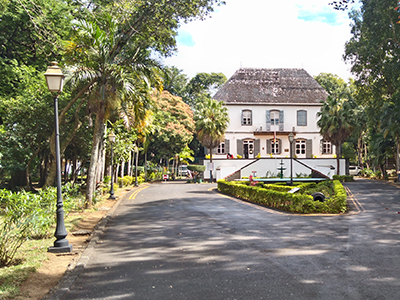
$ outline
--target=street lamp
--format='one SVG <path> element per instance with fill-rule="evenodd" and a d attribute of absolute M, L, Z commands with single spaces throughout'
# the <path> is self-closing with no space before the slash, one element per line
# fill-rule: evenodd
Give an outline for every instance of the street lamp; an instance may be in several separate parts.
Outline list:
<path fill-rule="evenodd" d="M 110 195 L 109 199 L 116 199 L 115 195 L 114 194 L 114 182 L 113 175 L 114 177 L 113 162 L 113 144 L 115 141 L 115 134 L 111 131 L 108 136 L 108 139 L 111 144 L 111 184 Z"/>
<path fill-rule="evenodd" d="M 52 62 L 52 66 L 49 66 L 45 74 L 44 75 L 46 79 L 49 91 L 53 93 L 54 97 L 54 109 L 55 131 L 55 144 L 56 166 L 57 197 L 57 209 L 56 213 L 57 217 L 57 222 L 55 234 L 56 240 L 53 247 L 49 247 L 47 251 L 54 253 L 72 252 L 72 247 L 66 238 L 67 234 L 64 221 L 64 213 L 62 196 L 61 189 L 61 168 L 60 149 L 59 134 L 58 111 L 58 95 L 62 92 L 63 86 L 64 76 L 60 68 L 58 67 L 57 62 Z"/>
<path fill-rule="evenodd" d="M 294 136 L 293 132 L 290 132 L 288 136 L 290 144 L 290 184 L 292 187 L 293 183 L 293 146 Z"/>

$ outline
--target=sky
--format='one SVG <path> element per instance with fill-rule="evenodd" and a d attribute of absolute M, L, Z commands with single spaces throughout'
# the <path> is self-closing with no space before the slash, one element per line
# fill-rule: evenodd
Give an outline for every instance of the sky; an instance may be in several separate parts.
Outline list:
<path fill-rule="evenodd" d="M 351 38 L 348 12 L 337 11 L 329 4 L 330 0 L 226 0 L 226 4 L 216 8 L 209 18 L 203 21 L 197 20 L 181 26 L 178 33 L 177 40 L 178 51 L 175 55 L 163 60 L 164 64 L 177 67 L 190 78 L 201 72 L 222 72 L 228 79 L 240 68 L 304 68 L 312 77 L 322 72 L 335 74 L 346 80 L 351 77 L 350 66 L 343 61 L 344 48 L 345 42 Z"/>

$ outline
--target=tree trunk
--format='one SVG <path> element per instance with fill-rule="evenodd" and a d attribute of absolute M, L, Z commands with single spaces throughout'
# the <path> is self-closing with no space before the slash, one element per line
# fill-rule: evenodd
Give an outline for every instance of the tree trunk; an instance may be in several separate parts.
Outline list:
<path fill-rule="evenodd" d="M 122 160 L 121 165 L 121 178 L 125 177 L 124 176 L 125 161 L 126 160 Z"/>
<path fill-rule="evenodd" d="M 397 148 L 396 146 L 397 149 L 396 154 L 396 173 L 399 174 L 400 168 L 399 163 L 400 157 L 399 159 L 400 153 L 400 139 L 398 134 L 396 137 L 397 146 L 396 144 Z"/>
<path fill-rule="evenodd" d="M 129 157 L 127 166 L 128 170 L 127 168 L 127 174 L 128 176 L 132 176 L 132 151 L 129 151 Z"/>
<path fill-rule="evenodd" d="M 145 151 L 144 156 L 144 173 L 145 181 L 147 181 L 147 151 Z"/>
<path fill-rule="evenodd" d="M 213 181 L 212 166 L 212 148 L 209 149 L 210 151 L 209 150 L 210 154 L 210 183 L 214 182 Z"/>
<path fill-rule="evenodd" d="M 118 177 L 119 174 L 120 164 L 117 164 L 115 169 L 117 170 L 115 170 L 114 183 L 117 183 L 118 179 L 119 175 Z"/>
<path fill-rule="evenodd" d="M 96 181 L 98 182 L 102 182 L 104 179 L 105 161 L 105 140 L 104 138 L 100 140 L 99 154 L 99 158 L 98 162 L 97 171 Z M 103 135 L 106 129 L 106 128 L 105 126 L 104 130 Z"/>
<path fill-rule="evenodd" d="M 98 112 L 97 110 L 93 138 L 93 142 L 92 146 L 91 155 L 90 165 L 88 170 L 87 179 L 86 195 L 85 208 L 91 208 L 93 204 L 93 195 L 96 188 L 96 172 L 98 161 L 99 153 L 101 142 L 104 136 L 104 126 L 105 104 L 102 102 L 100 102 Z"/>
<path fill-rule="evenodd" d="M 75 154 L 74 154 L 72 166 L 71 175 L 72 178 L 71 179 L 73 184 L 75 184 L 77 177 L 77 159 Z"/>
<path fill-rule="evenodd" d="M 45 155 L 47 156 L 41 158 L 40 171 L 40 176 L 39 187 L 43 187 L 44 186 L 46 181 L 49 161 L 49 155 Z"/>
<path fill-rule="evenodd" d="M 135 186 L 138 186 L 138 156 L 139 152 L 137 147 L 135 153 Z"/>
<path fill-rule="evenodd" d="M 340 175 L 340 161 L 341 149 L 341 145 L 336 145 L 336 152 L 337 168 L 337 175 Z"/>
<path fill-rule="evenodd" d="M 368 169 L 370 168 L 369 163 L 369 161 L 367 159 L 367 146 L 365 142 L 364 147 L 364 158 L 366 165 L 367 169 Z"/>
<path fill-rule="evenodd" d="M 358 163 L 360 167 L 363 167 L 362 158 L 362 138 L 361 135 L 358 139 L 357 147 L 358 155 Z"/>

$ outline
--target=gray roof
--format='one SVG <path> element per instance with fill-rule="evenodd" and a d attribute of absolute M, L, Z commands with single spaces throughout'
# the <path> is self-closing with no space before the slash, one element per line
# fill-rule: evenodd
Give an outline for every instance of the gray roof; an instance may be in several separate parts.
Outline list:
<path fill-rule="evenodd" d="M 303 69 L 269 69 L 241 68 L 226 82 L 213 98 L 228 104 L 319 104 L 327 98 L 328 94 L 318 83 L 318 82 Z"/>

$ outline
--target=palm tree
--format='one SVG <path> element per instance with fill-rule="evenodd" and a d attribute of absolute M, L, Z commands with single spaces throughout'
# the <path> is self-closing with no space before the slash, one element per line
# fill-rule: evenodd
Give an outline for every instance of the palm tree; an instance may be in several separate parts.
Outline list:
<path fill-rule="evenodd" d="M 74 64 L 73 82 L 91 82 L 89 98 L 90 108 L 96 115 L 91 154 L 91 161 L 88 172 L 86 195 L 86 207 L 91 207 L 98 171 L 98 161 L 104 141 L 105 120 L 110 116 L 111 112 L 121 106 L 121 103 L 147 103 L 150 98 L 151 83 L 155 82 L 152 69 L 155 64 L 148 58 L 149 52 L 134 48 L 132 44 L 126 43 L 126 48 L 116 49 L 120 38 L 120 29 L 116 21 L 109 16 L 102 27 L 95 22 L 81 22 L 74 41 L 70 43 L 67 53 L 71 63 L 78 60 L 82 65 Z"/>
<path fill-rule="evenodd" d="M 328 96 L 326 102 L 324 102 L 320 112 L 317 114 L 320 118 L 317 123 L 320 128 L 320 133 L 324 139 L 330 142 L 336 146 L 337 166 L 337 175 L 341 174 L 340 173 L 340 166 L 339 159 L 341 155 L 341 146 L 346 139 L 352 132 L 353 127 L 352 112 L 352 106 L 349 100 L 345 98 L 341 98 L 340 96 Z"/>
<path fill-rule="evenodd" d="M 210 162 L 212 165 L 212 149 L 218 146 L 224 139 L 224 133 L 228 126 L 229 121 L 229 117 L 227 108 L 223 106 L 223 102 L 218 101 L 210 98 L 206 98 L 205 100 L 201 102 L 197 105 L 196 110 L 194 117 L 195 121 L 195 130 L 198 139 L 205 148 L 209 149 L 210 155 Z M 210 183 L 213 179 L 212 174 L 212 169 L 210 169 Z"/>

